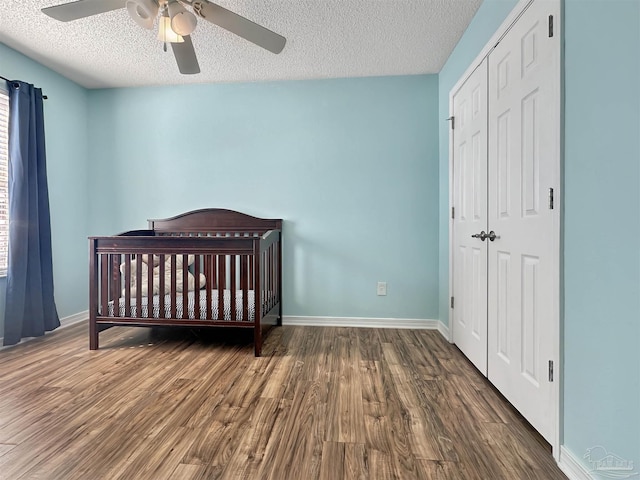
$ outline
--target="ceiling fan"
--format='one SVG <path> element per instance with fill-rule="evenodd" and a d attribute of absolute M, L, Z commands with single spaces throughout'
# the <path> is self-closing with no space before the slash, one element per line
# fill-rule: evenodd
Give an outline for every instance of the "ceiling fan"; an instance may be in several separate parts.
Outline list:
<path fill-rule="evenodd" d="M 276 54 L 281 53 L 287 40 L 282 36 L 231 11 L 207 0 L 78 0 L 73 2 L 41 9 L 43 13 L 59 21 L 67 22 L 122 8 L 126 8 L 135 22 L 147 29 L 153 29 L 156 17 L 158 17 L 158 39 L 166 44 L 170 42 L 180 73 L 185 74 L 198 74 L 200 69 L 190 35 L 195 29 L 198 17 L 221 27 L 259 46 Z M 192 11 L 187 10 L 185 6 L 189 7 Z"/>

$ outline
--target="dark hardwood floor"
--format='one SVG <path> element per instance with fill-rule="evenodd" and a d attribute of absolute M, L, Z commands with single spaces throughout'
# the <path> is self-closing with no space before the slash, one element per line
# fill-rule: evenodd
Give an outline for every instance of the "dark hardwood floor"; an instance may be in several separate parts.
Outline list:
<path fill-rule="evenodd" d="M 12 480 L 130 479 L 285 479 L 416 479 L 549 480 L 566 478 L 557 467 L 546 445 L 463 357 L 435 331 L 300 327 L 287 326 L 273 329 L 267 337 L 261 358 L 255 358 L 250 336 L 224 331 L 171 330 L 117 327 L 101 334 L 101 350 L 88 351 L 88 325 L 82 323 L 0 352 L 0 478 Z"/>

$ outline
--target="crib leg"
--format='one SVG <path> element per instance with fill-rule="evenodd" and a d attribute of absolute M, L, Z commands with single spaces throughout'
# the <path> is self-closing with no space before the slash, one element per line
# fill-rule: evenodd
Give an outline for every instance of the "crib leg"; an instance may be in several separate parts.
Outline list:
<path fill-rule="evenodd" d="M 96 323 L 92 320 L 90 318 L 90 330 L 89 334 L 90 340 L 90 350 L 97 350 L 99 346 L 99 339 L 98 335 L 99 335 Z"/>
<path fill-rule="evenodd" d="M 254 327 L 254 343 L 255 357 L 260 357 L 261 355 L 262 343 L 262 332 L 259 324 Z"/>

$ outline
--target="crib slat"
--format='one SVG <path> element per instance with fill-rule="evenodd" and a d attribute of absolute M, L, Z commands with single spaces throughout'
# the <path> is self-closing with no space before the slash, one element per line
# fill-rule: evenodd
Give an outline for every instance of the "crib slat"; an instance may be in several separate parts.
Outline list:
<path fill-rule="evenodd" d="M 254 271 L 255 273 L 254 264 L 254 255 L 250 255 L 249 258 L 249 275 L 248 279 L 249 283 L 249 289 L 254 289 Z"/>
<path fill-rule="evenodd" d="M 154 293 L 153 282 L 154 260 L 154 256 L 154 254 L 147 255 L 147 291 L 147 313 L 146 318 L 153 318 L 153 295 Z"/>
<path fill-rule="evenodd" d="M 267 278 L 265 292 L 266 307 L 266 311 L 269 311 L 271 308 L 271 302 L 272 280 L 272 245 L 267 250 L 266 268 L 266 272 Z"/>
<path fill-rule="evenodd" d="M 267 274 L 268 276 L 267 287 L 265 290 L 265 295 L 267 303 L 267 311 L 271 310 L 271 302 L 272 282 L 273 278 L 272 277 L 272 252 L 273 250 L 271 245 L 267 251 Z"/>
<path fill-rule="evenodd" d="M 212 264 L 211 262 L 212 268 L 211 274 L 212 282 L 212 288 L 217 290 L 218 286 L 218 280 L 217 259 L 217 255 L 214 255 L 212 259 Z"/>
<path fill-rule="evenodd" d="M 177 310 L 176 306 L 177 294 L 177 284 L 176 261 L 176 255 L 174 254 L 170 256 L 170 266 L 171 284 L 170 288 L 171 308 L 171 318 L 177 318 Z"/>
<path fill-rule="evenodd" d="M 269 289 L 267 293 L 269 300 L 269 311 L 273 306 L 273 293 L 275 281 L 274 272 L 275 262 L 273 256 L 275 250 L 272 244 L 269 248 Z"/>
<path fill-rule="evenodd" d="M 118 300 L 121 296 L 122 283 L 120 271 L 119 267 L 122 259 L 120 254 L 114 254 L 109 256 L 111 263 L 111 296 L 113 301 Z"/>
<path fill-rule="evenodd" d="M 181 318 L 183 319 L 188 318 L 188 294 L 189 290 L 188 286 L 188 267 L 189 269 L 188 260 L 188 255 L 184 254 L 182 257 L 182 313 Z"/>
<path fill-rule="evenodd" d="M 262 348 L 262 341 L 260 325 L 260 321 L 262 318 L 262 308 L 260 290 L 262 288 L 260 283 L 261 275 L 261 256 L 260 254 L 259 241 L 254 244 L 254 252 L 253 257 L 255 257 L 254 274 L 255 283 L 254 284 L 254 320 L 255 324 L 254 331 L 254 347 L 256 355 L 259 356 Z"/>
<path fill-rule="evenodd" d="M 271 251 L 271 263 L 270 267 L 271 277 L 270 294 L 269 292 L 270 304 L 270 309 L 275 306 L 275 292 L 277 288 L 276 275 L 276 244 L 274 244 L 270 247 Z"/>
<path fill-rule="evenodd" d="M 281 263 L 280 244 L 279 240 L 274 247 L 275 251 L 275 255 L 276 261 L 274 269 L 276 278 L 275 287 L 275 298 L 274 302 L 277 303 L 278 299 L 280 299 L 281 291 L 281 274 L 280 269 Z M 280 304 L 279 310 L 282 311 Z M 281 314 L 279 320 L 281 323 Z"/>
<path fill-rule="evenodd" d="M 194 266 L 195 289 L 194 294 L 194 308 L 195 306 L 194 315 L 195 319 L 201 319 L 200 296 L 200 279 L 201 259 L 200 255 L 195 255 Z"/>
<path fill-rule="evenodd" d="M 265 264 L 263 288 L 263 295 L 262 299 L 265 310 L 265 314 L 269 309 L 269 297 L 268 299 L 270 284 L 270 248 L 265 253 Z"/>
<path fill-rule="evenodd" d="M 230 286 L 230 315 L 231 321 L 236 321 L 237 316 L 236 307 L 236 255 L 230 255 L 230 280 L 229 278 Z"/>
<path fill-rule="evenodd" d="M 205 266 L 206 288 L 206 320 L 213 320 L 212 307 L 212 291 L 215 278 L 214 277 L 213 265 L 214 259 L 214 255 L 205 255 Z"/>
<path fill-rule="evenodd" d="M 248 312 L 248 270 L 247 272 L 248 264 L 248 259 L 247 255 L 241 255 L 241 270 L 240 287 L 242 294 L 242 318 L 239 320 L 249 321 Z"/>
<path fill-rule="evenodd" d="M 124 262 L 125 264 L 125 278 L 124 282 L 125 298 L 125 307 L 124 316 L 126 317 L 130 316 L 131 296 L 130 288 L 129 287 L 131 283 L 131 255 L 126 253 Z"/>
<path fill-rule="evenodd" d="M 274 257 L 273 259 L 274 248 L 272 244 L 269 248 L 269 278 L 270 276 L 269 284 L 269 288 L 267 293 L 269 301 L 269 311 L 273 307 L 273 303 L 274 277 Z"/>
<path fill-rule="evenodd" d="M 141 315 L 141 296 L 143 279 L 142 278 L 142 259 L 141 255 L 136 255 L 135 259 L 136 265 L 136 271 L 134 280 L 136 285 L 136 293 L 135 298 L 136 302 L 135 311 L 135 316 L 139 318 Z"/>
<path fill-rule="evenodd" d="M 159 318 L 166 318 L 165 307 L 165 293 L 166 289 L 165 280 L 165 255 L 160 253 L 159 258 L 159 313 Z"/>
<path fill-rule="evenodd" d="M 266 297 L 265 296 L 265 292 L 268 286 L 267 284 L 268 280 L 268 251 L 264 251 L 261 256 L 262 260 L 261 278 L 260 283 L 261 287 L 260 292 L 261 306 L 262 304 L 263 311 L 267 312 L 266 311 L 267 306 L 265 302 Z"/>
<path fill-rule="evenodd" d="M 225 276 L 225 271 L 226 255 L 218 255 L 218 289 L 217 287 L 218 295 L 218 320 L 225 320 L 224 303 L 224 296 Z"/>

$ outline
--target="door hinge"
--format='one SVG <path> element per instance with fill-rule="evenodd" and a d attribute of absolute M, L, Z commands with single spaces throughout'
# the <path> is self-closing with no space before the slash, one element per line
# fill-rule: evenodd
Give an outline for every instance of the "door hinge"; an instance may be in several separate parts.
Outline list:
<path fill-rule="evenodd" d="M 451 129 L 453 130 L 455 127 L 455 117 L 453 116 L 451 116 L 446 119 L 446 120 L 451 122 Z"/>
<path fill-rule="evenodd" d="M 553 382 L 554 380 L 554 364 L 553 360 L 549 360 L 548 365 L 549 363 L 549 373 L 548 371 L 549 378 L 549 382 Z"/>
<path fill-rule="evenodd" d="M 454 306 L 454 298 L 452 295 L 450 298 L 450 308 L 452 308 L 453 310 Z"/>
<path fill-rule="evenodd" d="M 554 209 L 554 190 L 553 188 L 549 188 L 549 194 L 548 205 L 549 209 Z"/>
<path fill-rule="evenodd" d="M 553 37 L 554 35 L 554 26 L 553 15 L 549 15 L 548 20 L 548 34 L 549 38 Z"/>
<path fill-rule="evenodd" d="M 454 219 L 455 219 L 455 207 L 451 207 L 451 218 Z"/>

